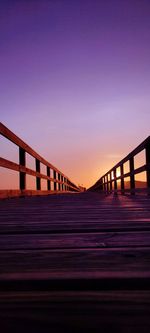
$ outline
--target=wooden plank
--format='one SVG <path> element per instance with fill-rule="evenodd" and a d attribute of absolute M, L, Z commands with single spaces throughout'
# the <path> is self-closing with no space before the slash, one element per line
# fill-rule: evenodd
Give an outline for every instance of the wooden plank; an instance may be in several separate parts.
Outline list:
<path fill-rule="evenodd" d="M 0 190 L 0 199 L 5 199 L 19 197 L 26 197 L 47 196 L 57 194 L 61 195 L 63 191 L 59 191 L 49 190 L 51 191 L 45 190 Z M 65 191 L 65 194 L 74 193 L 74 191 Z"/>
<path fill-rule="evenodd" d="M 111 302 L 117 303 L 120 302 L 126 308 L 127 302 L 131 303 L 139 303 L 139 297 L 140 295 L 140 300 L 146 304 L 150 305 L 150 290 L 140 290 L 142 291 L 134 290 L 119 290 L 115 292 L 110 290 L 106 291 L 89 291 L 50 291 L 46 291 L 42 290 L 38 292 L 38 294 L 36 290 L 31 291 L 29 290 L 23 291 L 12 291 L 9 296 L 7 291 L 0 291 L 0 306 L 1 310 L 9 301 L 9 304 L 13 304 L 15 298 L 16 305 L 20 306 L 20 303 L 22 303 L 26 300 L 29 301 L 34 302 L 38 301 L 39 306 L 41 302 L 49 302 L 55 304 L 61 303 L 70 305 L 73 301 L 78 303 L 83 302 L 85 307 L 85 303 L 89 302 L 93 304 L 96 303 L 109 304 L 111 309 Z M 150 307 L 149 310 L 150 312 Z"/>
<path fill-rule="evenodd" d="M 0 234 L 6 235 L 11 234 L 25 234 L 29 235 L 31 233 L 35 235 L 38 234 L 43 234 L 47 233 L 48 235 L 54 233 L 60 234 L 69 233 L 83 233 L 88 234 L 86 233 L 103 232 L 116 232 L 120 231 L 124 232 L 139 231 L 139 232 L 144 231 L 146 232 L 150 231 L 150 225 L 146 226 L 147 225 L 142 226 L 143 222 L 139 224 L 135 224 L 133 223 L 130 227 L 130 221 L 127 226 L 119 226 L 118 224 L 114 224 L 110 225 L 107 222 L 106 226 L 104 223 L 99 227 L 98 223 L 93 225 L 89 223 L 89 226 L 86 226 L 86 222 L 85 224 L 80 224 L 78 223 L 75 227 L 72 223 L 71 225 L 66 223 L 62 225 L 58 221 L 54 222 L 53 222 L 51 226 L 46 222 L 43 224 L 43 228 L 41 230 L 41 226 L 37 225 L 35 226 L 33 221 L 30 226 L 30 222 L 29 220 L 28 225 L 22 225 L 17 221 L 16 220 L 16 224 L 14 227 L 14 223 L 7 225 L 3 224 L 1 228 Z M 76 223 L 77 221 L 73 222 Z M 23 220 L 22 223 L 24 223 Z"/>
<path fill-rule="evenodd" d="M 51 292 L 30 292 L 26 291 L 17 293 L 12 292 L 8 294 L 4 293 L 0 293 L 0 316 L 1 328 L 3 332 L 8 332 L 12 331 L 16 332 L 20 332 L 20 328 L 23 333 L 27 331 L 31 332 L 40 332 L 47 331 L 47 327 L 53 332 L 74 332 L 97 332 L 102 332 L 123 333 L 130 332 L 135 333 L 139 332 L 146 333 L 150 332 L 150 292 L 146 290 L 147 291 L 112 291 L 106 292 L 101 291 L 91 292 Z"/>
<path fill-rule="evenodd" d="M 0 158 L 0 166 L 6 168 L 16 171 L 22 172 L 33 176 L 45 179 L 48 179 L 53 180 L 53 178 L 51 178 L 45 175 L 40 173 L 40 172 L 35 171 L 22 165 L 20 165 L 14 162 L 8 160 L 1 157 Z"/>
<path fill-rule="evenodd" d="M 150 198 L 146 196 L 106 196 L 95 193 L 77 193 L 75 194 L 64 194 L 41 197 L 27 197 L 0 201 L 0 315 L 1 329 L 5 332 L 22 327 L 22 332 L 31 331 L 39 332 L 50 325 L 52 332 L 73 332 L 77 330 L 81 332 L 119 332 L 146 333 L 150 331 Z"/>
<path fill-rule="evenodd" d="M 1 214 L 0 217 L 1 225 L 0 232 L 8 233 L 11 232 L 15 233 L 22 232 L 28 233 L 63 232 L 83 232 L 127 230 L 149 230 L 150 226 L 150 200 L 149 196 L 132 199 L 134 198 L 121 196 L 114 198 L 114 196 L 101 196 L 97 194 L 84 193 L 80 194 L 77 193 L 73 195 L 71 194 L 60 194 L 59 196 L 35 197 L 23 199 L 17 199 L 2 201 L 0 203 Z M 17 213 L 22 210 L 24 214 L 19 214 Z"/>
<path fill-rule="evenodd" d="M 4 235 L 0 235 L 0 250 L 15 250 L 26 249 L 24 250 L 33 249 L 58 249 L 93 248 L 108 248 L 117 247 L 121 248 L 128 247 L 146 247 L 150 246 L 150 231 L 141 231 L 139 232 L 136 231 L 132 232 L 106 232 L 102 233 L 98 232 L 92 233 L 84 233 L 52 234 L 36 234 Z"/>
<path fill-rule="evenodd" d="M 61 242 L 64 247 L 71 246 L 85 246 L 88 241 L 87 247 L 94 246 L 95 242 L 103 243 L 107 246 L 113 247 L 126 245 L 135 246 L 147 246 L 149 241 L 149 233 L 144 233 L 144 230 L 150 230 L 150 209 L 148 197 L 133 198 L 121 197 L 117 198 L 100 196 L 96 194 L 92 195 L 87 193 L 84 194 L 52 196 L 50 201 L 48 197 L 44 198 L 27 198 L 23 200 L 13 200 L 1 202 L 1 233 L 9 234 L 10 233 L 24 233 L 28 234 L 33 233 L 29 237 L 40 237 L 41 244 L 44 244 L 44 233 L 58 233 L 58 235 L 46 235 L 48 241 L 48 237 L 51 237 L 49 241 L 53 239 L 53 246 Z M 104 241 L 104 231 L 118 232 L 117 234 L 107 233 L 108 239 Z M 68 234 L 79 231 L 80 235 L 70 235 Z M 103 235 L 96 234 L 98 231 L 103 233 Z M 126 231 L 135 231 L 131 234 Z M 60 235 L 65 232 L 69 235 Z M 88 235 L 91 232 L 95 232 L 95 234 Z M 18 216 L 18 211 L 23 212 Z M 121 233 L 121 231 L 127 232 L 126 234 Z M 137 232 L 141 230 L 141 235 Z M 7 235 L 5 239 L 7 242 Z"/>
<path fill-rule="evenodd" d="M 57 279 L 74 279 L 78 278 L 83 279 L 116 279 L 146 278 L 150 279 L 150 247 L 145 248 L 141 247 L 134 248 L 130 248 L 92 249 L 79 249 L 39 250 L 26 250 L 0 251 L 0 280 L 17 278 L 22 279 Z"/>

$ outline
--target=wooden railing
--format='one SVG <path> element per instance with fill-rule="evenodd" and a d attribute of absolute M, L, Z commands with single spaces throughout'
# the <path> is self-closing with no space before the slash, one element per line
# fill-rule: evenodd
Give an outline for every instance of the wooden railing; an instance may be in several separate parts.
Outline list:
<path fill-rule="evenodd" d="M 103 191 L 108 194 L 114 192 L 116 195 L 119 191 L 123 194 L 124 194 L 126 190 L 125 185 L 126 178 L 129 177 L 130 179 L 128 192 L 129 190 L 131 194 L 134 194 L 136 190 L 135 183 L 135 175 L 139 174 L 143 172 L 146 172 L 146 184 L 148 192 L 149 194 L 150 192 L 150 136 L 130 153 L 99 179 L 93 186 L 89 188 L 89 190 L 94 191 Z M 145 163 L 141 167 L 135 168 L 134 157 L 138 154 L 143 151 L 145 151 Z M 124 170 L 124 164 L 129 161 L 129 172 L 125 173 Z M 120 179 L 120 188 L 118 188 L 117 183 Z M 117 174 L 118 168 L 120 169 L 119 174 L 118 176 Z"/>
<path fill-rule="evenodd" d="M 74 192 L 80 192 L 80 189 L 66 176 L 59 170 L 54 166 L 38 154 L 29 146 L 5 126 L 0 122 L 0 134 L 19 147 L 19 164 L 13 162 L 4 158 L 0 157 L 0 166 L 6 168 L 19 172 L 19 191 L 8 191 L 5 194 L 6 191 L 1 190 L 1 197 L 5 196 L 21 195 L 26 195 L 33 194 L 31 195 L 43 194 L 67 192 L 73 191 Z M 30 175 L 36 177 L 36 191 L 27 190 L 26 185 L 26 175 Z M 32 156 L 35 160 L 35 170 L 26 167 L 26 153 Z M 47 190 L 42 192 L 41 188 L 41 179 L 47 180 Z M 47 171 L 45 175 L 41 173 L 41 163 L 46 166 Z M 51 184 L 53 181 L 53 189 L 51 189 Z"/>

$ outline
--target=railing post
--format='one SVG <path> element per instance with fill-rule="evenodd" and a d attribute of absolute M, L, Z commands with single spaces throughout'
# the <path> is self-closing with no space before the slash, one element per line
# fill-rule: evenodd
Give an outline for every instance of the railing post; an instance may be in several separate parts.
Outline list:
<path fill-rule="evenodd" d="M 112 175 L 110 171 L 110 194 L 112 191 Z"/>
<path fill-rule="evenodd" d="M 37 176 L 36 179 L 36 188 L 37 190 L 41 190 L 41 178 Z M 40 162 L 37 158 L 36 160 L 36 172 L 39 172 L 40 174 Z"/>
<path fill-rule="evenodd" d="M 105 175 L 103 178 L 103 191 L 106 192 L 106 188 L 105 179 Z"/>
<path fill-rule="evenodd" d="M 19 163 L 20 165 L 25 167 L 26 165 L 26 153 L 24 149 L 20 147 L 19 148 Z M 20 172 L 19 182 L 20 184 L 19 183 L 20 190 L 25 190 L 26 188 L 26 173 L 24 172 Z"/>
<path fill-rule="evenodd" d="M 69 186 L 70 184 L 69 189 L 69 191 L 72 191 L 72 187 L 71 189 L 72 184 L 69 180 Z"/>
<path fill-rule="evenodd" d="M 65 182 L 65 176 L 63 179 L 63 188 L 64 192 L 66 189 L 66 185 L 64 184 Z"/>
<path fill-rule="evenodd" d="M 121 183 L 121 194 L 124 194 L 124 166 L 122 163 L 120 167 Z"/>
<path fill-rule="evenodd" d="M 109 186 L 108 179 L 108 175 L 107 173 L 106 179 L 107 183 L 106 185 L 107 191 L 107 195 L 109 192 Z"/>
<path fill-rule="evenodd" d="M 66 187 L 66 191 L 68 191 L 68 181 L 66 177 L 66 183 L 67 183 Z"/>
<path fill-rule="evenodd" d="M 61 185 L 62 184 L 58 183 L 58 188 L 59 192 L 61 189 Z M 58 180 L 60 181 L 61 176 L 58 172 Z"/>
<path fill-rule="evenodd" d="M 50 191 L 51 189 L 51 184 L 49 178 L 47 181 L 47 190 Z M 50 167 L 47 166 L 47 176 L 50 177 Z"/>
<path fill-rule="evenodd" d="M 53 177 L 56 181 L 56 172 L 57 171 L 53 170 Z M 55 181 L 54 183 L 54 191 L 56 191 L 57 187 L 57 185 Z"/>
<path fill-rule="evenodd" d="M 117 186 L 116 173 L 116 167 L 114 170 L 114 194 L 117 195 Z"/>
<path fill-rule="evenodd" d="M 64 178 L 61 174 L 61 181 L 64 182 Z M 62 191 L 64 191 L 64 184 L 62 182 Z"/>
<path fill-rule="evenodd" d="M 134 157 L 131 157 L 129 161 L 130 169 L 130 184 L 131 194 L 135 194 L 135 179 L 133 171 L 134 173 Z"/>
<path fill-rule="evenodd" d="M 147 184 L 148 192 L 150 195 L 150 140 L 149 142 L 146 146 L 146 170 Z"/>
<path fill-rule="evenodd" d="M 65 183 L 65 191 L 67 191 L 67 185 Z M 64 182 L 66 183 L 66 178 L 64 178 Z"/>

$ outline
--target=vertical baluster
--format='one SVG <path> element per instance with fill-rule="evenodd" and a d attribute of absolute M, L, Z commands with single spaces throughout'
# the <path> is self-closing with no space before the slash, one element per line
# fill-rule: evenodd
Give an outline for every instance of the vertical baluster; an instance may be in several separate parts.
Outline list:
<path fill-rule="evenodd" d="M 110 171 L 110 194 L 112 191 L 112 173 Z"/>
<path fill-rule="evenodd" d="M 150 194 L 150 139 L 149 142 L 146 146 L 146 170 L 147 184 L 148 193 Z"/>
<path fill-rule="evenodd" d="M 47 181 L 47 190 L 50 191 L 51 189 L 51 184 L 49 178 Z M 50 167 L 47 166 L 47 176 L 50 177 Z"/>
<path fill-rule="evenodd" d="M 117 192 L 117 186 L 116 173 L 116 168 L 112 171 L 114 171 L 114 193 L 116 196 Z"/>
<path fill-rule="evenodd" d="M 62 174 L 61 177 L 61 181 L 64 182 L 64 178 Z M 64 191 L 64 183 L 62 183 L 62 191 Z"/>
<path fill-rule="evenodd" d="M 59 192 L 61 189 L 61 185 L 62 184 L 58 183 L 58 188 Z M 58 172 L 58 180 L 60 181 L 61 176 Z"/>
<path fill-rule="evenodd" d="M 20 165 L 25 167 L 26 165 L 26 153 L 24 149 L 20 147 L 19 148 L 19 163 Z M 24 172 L 20 172 L 19 177 L 20 178 L 19 181 L 20 185 L 19 183 L 20 190 L 25 190 L 26 188 L 26 173 Z"/>
<path fill-rule="evenodd" d="M 103 178 L 103 191 L 105 192 L 106 191 L 105 180 L 105 175 Z"/>
<path fill-rule="evenodd" d="M 134 157 L 132 157 L 129 159 L 130 173 L 130 184 L 131 194 L 135 194 L 135 179 L 133 171 L 134 173 Z"/>
<path fill-rule="evenodd" d="M 56 180 L 56 172 L 57 171 L 53 170 L 53 176 L 54 180 Z M 55 183 L 54 181 L 54 191 L 56 191 L 57 187 L 56 181 Z"/>
<path fill-rule="evenodd" d="M 41 190 L 41 178 L 37 176 L 36 179 L 36 188 L 37 190 Z M 40 173 L 40 162 L 37 158 L 36 161 L 36 172 Z"/>
<path fill-rule="evenodd" d="M 64 178 L 65 186 L 65 191 L 67 191 L 66 178 Z"/>
<path fill-rule="evenodd" d="M 107 173 L 106 179 L 107 185 L 106 183 L 107 195 L 109 192 L 109 186 L 108 179 L 108 175 Z"/>
<path fill-rule="evenodd" d="M 120 169 L 120 173 L 122 178 L 121 179 L 121 194 L 124 194 L 124 166 L 125 165 L 121 164 Z"/>

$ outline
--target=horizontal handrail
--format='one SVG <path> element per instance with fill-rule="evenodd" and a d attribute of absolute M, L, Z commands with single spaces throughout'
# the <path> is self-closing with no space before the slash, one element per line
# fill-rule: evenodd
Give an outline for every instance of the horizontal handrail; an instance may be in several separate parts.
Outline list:
<path fill-rule="evenodd" d="M 5 125 L 0 122 L 0 134 L 10 141 L 17 145 L 19 148 L 19 164 L 13 162 L 3 158 L 4 157 L 0 157 L 0 166 L 9 169 L 19 172 L 20 178 L 19 191 L 23 191 L 24 194 L 26 190 L 26 174 L 36 177 L 36 190 L 41 192 L 41 179 L 47 180 L 47 192 L 58 192 L 71 191 L 80 192 L 80 189 L 63 173 L 57 168 L 53 165 L 47 161 L 35 151 L 27 144 L 9 129 Z M 26 152 L 35 159 L 35 164 L 36 170 L 26 167 Z M 40 170 L 41 163 L 47 167 L 47 174 L 42 174 Z M 51 190 L 51 181 L 54 185 L 54 190 Z M 53 170 L 53 177 L 50 175 Z"/>
<path fill-rule="evenodd" d="M 95 191 L 103 191 L 107 193 L 113 193 L 111 192 L 117 193 L 119 189 L 118 190 L 117 181 L 120 180 L 121 182 L 121 186 L 120 188 L 122 195 L 125 191 L 125 178 L 130 177 L 130 192 L 134 194 L 136 189 L 135 188 L 135 175 L 140 174 L 140 173 L 145 171 L 146 173 L 146 181 L 148 192 L 150 191 L 150 136 L 148 136 L 144 141 L 124 158 L 114 166 L 107 172 L 101 177 L 98 180 L 95 184 L 88 189 L 88 190 Z M 145 163 L 141 167 L 135 168 L 134 161 L 134 157 L 138 154 L 145 149 Z M 125 173 L 124 170 L 124 164 L 129 161 L 129 168 L 130 168 L 129 172 Z M 120 169 L 120 174 L 118 177 L 116 172 L 119 167 Z M 114 186 L 114 192 L 113 189 L 113 184 Z"/>

